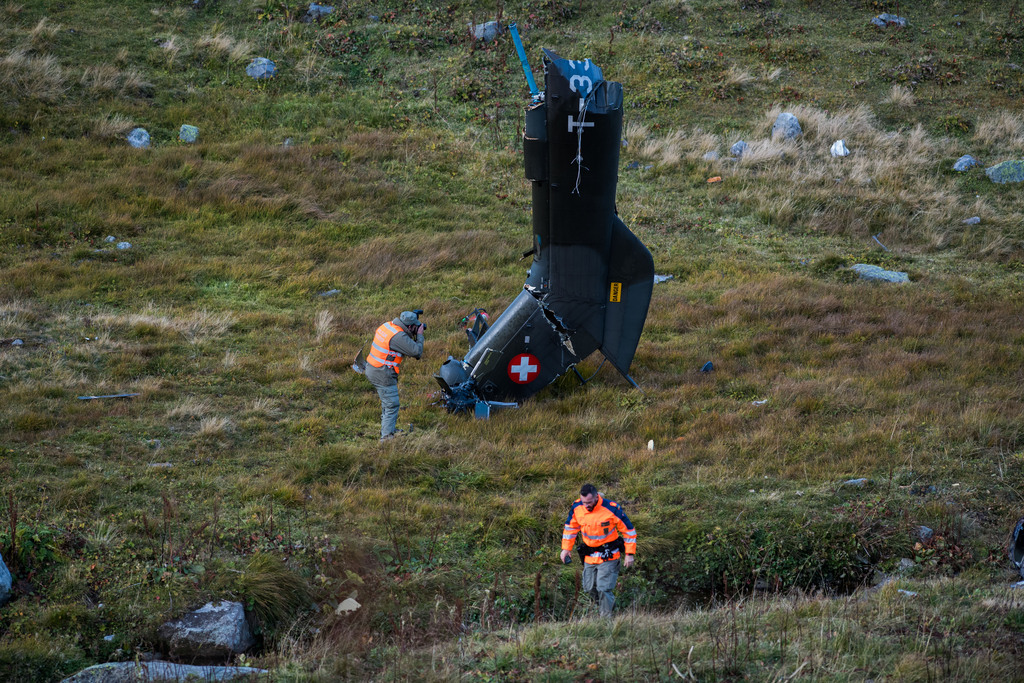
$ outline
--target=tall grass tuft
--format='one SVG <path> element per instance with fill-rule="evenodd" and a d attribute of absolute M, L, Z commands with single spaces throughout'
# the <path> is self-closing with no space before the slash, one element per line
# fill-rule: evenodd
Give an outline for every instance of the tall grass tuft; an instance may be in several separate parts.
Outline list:
<path fill-rule="evenodd" d="M 44 101 L 53 101 L 67 92 L 65 72 L 52 55 L 33 56 L 22 50 L 15 50 L 8 53 L 0 62 L 0 88 L 19 99 L 23 98 Z"/>
<path fill-rule="evenodd" d="M 912 90 L 904 85 L 896 84 L 890 90 L 887 95 L 882 101 L 883 104 L 888 104 L 900 107 L 910 107 L 915 105 L 915 98 Z"/>
<path fill-rule="evenodd" d="M 309 606 L 311 601 L 311 592 L 307 583 L 278 557 L 267 553 L 257 553 L 250 558 L 241 574 L 234 583 L 234 588 L 240 595 L 260 626 L 267 630 L 272 630 L 282 625 L 301 610 Z"/>
<path fill-rule="evenodd" d="M 111 114 L 111 115 L 92 120 L 92 136 L 104 140 L 111 140 L 124 137 L 131 129 L 135 127 L 135 123 L 131 118 L 121 114 Z"/>
<path fill-rule="evenodd" d="M 315 318 L 315 341 L 319 343 L 330 337 L 333 332 L 333 326 L 335 318 L 334 314 L 326 310 L 319 310 Z"/>

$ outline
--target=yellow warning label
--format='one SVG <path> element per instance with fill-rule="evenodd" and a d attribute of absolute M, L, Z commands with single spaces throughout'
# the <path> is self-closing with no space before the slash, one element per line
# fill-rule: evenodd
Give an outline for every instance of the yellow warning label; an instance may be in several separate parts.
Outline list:
<path fill-rule="evenodd" d="M 612 282 L 610 292 L 610 302 L 621 302 L 621 297 L 622 283 L 618 282 Z"/>

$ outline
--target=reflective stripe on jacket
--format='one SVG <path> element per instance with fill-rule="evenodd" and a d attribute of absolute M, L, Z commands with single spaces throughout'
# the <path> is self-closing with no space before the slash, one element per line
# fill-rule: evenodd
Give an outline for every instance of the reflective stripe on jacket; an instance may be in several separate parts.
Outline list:
<path fill-rule="evenodd" d="M 578 498 L 571 508 L 563 530 L 562 549 L 571 551 L 575 545 L 577 534 L 581 534 L 583 545 L 588 547 L 597 547 L 616 540 L 621 536 L 624 542 L 626 554 L 636 554 L 636 531 L 632 523 L 618 504 L 604 499 L 599 495 L 597 504 L 590 513 Z M 604 559 L 595 548 L 595 553 L 586 555 L 584 561 L 588 564 L 598 564 L 619 559 L 621 554 L 617 551 L 610 557 Z"/>
<path fill-rule="evenodd" d="M 391 339 L 396 335 L 404 331 L 392 322 L 388 321 L 384 323 L 376 330 L 370 353 L 367 357 L 367 363 L 374 367 L 392 367 L 397 374 L 399 371 L 399 366 L 403 359 L 403 354 L 390 348 Z"/>

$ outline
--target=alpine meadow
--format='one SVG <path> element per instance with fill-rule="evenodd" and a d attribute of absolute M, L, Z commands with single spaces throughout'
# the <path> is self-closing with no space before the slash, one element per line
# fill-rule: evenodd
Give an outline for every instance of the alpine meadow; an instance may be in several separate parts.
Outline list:
<path fill-rule="evenodd" d="M 983 681 L 1024 679 L 1024 586 L 1008 551 L 1024 500 L 1024 182 L 995 182 L 995 167 L 1024 171 L 1024 3 L 1010 0 L 337 0 L 329 7 L 285 0 L 0 0 L 0 554 L 13 579 L 0 613 L 0 680 L 60 681 L 98 663 L 163 661 L 254 667 L 246 681 Z M 495 320 L 523 288 L 531 237 L 531 185 L 524 175 L 524 124 L 530 93 L 507 26 L 515 21 L 542 89 L 541 48 L 593 63 L 623 88 L 624 117 L 616 212 L 650 251 L 660 275 L 630 372 L 639 390 L 594 355 L 532 398 L 483 419 L 444 411 L 433 375 L 447 358 L 468 352 L 461 319 L 481 307 Z M 620 573 L 614 619 L 603 619 L 580 584 L 581 565 L 558 562 L 565 517 L 586 482 L 623 507 L 637 529 L 636 565 Z M 423 358 L 402 363 L 400 437 L 380 442 L 380 401 L 368 380 L 350 367 L 382 323 L 415 308 L 428 326 Z M 245 653 L 205 660 L 175 655 L 161 625 L 220 600 L 241 603 L 255 642 Z M 903 283 L 865 280 L 854 264 L 907 274 Z M 781 113 L 795 115 L 801 135 L 772 135 Z M 272 78 L 247 74 L 258 57 L 274 61 Z M 955 171 L 964 154 L 978 165 Z"/>

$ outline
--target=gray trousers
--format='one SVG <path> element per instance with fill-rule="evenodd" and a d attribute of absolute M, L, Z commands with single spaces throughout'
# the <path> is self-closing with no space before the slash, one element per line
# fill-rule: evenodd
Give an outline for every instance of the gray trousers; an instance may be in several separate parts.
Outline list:
<path fill-rule="evenodd" d="M 585 564 L 582 577 L 582 589 L 589 594 L 598 603 L 600 616 L 605 617 L 611 617 L 615 601 L 614 590 L 619 572 L 620 560 L 604 561 L 600 564 Z"/>
<path fill-rule="evenodd" d="M 400 405 L 399 398 L 399 390 L 397 384 L 386 386 L 375 386 L 381 402 L 382 413 L 381 422 L 381 437 L 383 438 L 395 433 Z"/>

